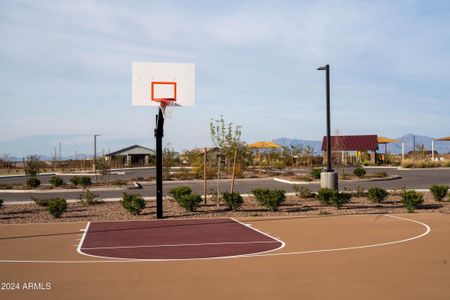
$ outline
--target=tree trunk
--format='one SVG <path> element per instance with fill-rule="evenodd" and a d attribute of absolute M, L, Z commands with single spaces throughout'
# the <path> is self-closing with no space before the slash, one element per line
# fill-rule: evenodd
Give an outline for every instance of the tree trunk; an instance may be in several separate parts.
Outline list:
<path fill-rule="evenodd" d="M 233 165 L 232 176 L 231 193 L 235 192 L 234 191 L 235 179 L 236 161 L 237 155 L 237 150 L 236 148 L 234 152 Z"/>

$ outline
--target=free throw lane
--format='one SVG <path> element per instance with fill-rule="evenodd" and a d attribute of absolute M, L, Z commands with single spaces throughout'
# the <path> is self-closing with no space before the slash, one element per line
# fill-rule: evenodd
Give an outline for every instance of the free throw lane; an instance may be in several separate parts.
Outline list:
<path fill-rule="evenodd" d="M 85 255 L 116 259 L 134 259 L 159 260 L 218 258 L 247 255 L 272 251 L 283 247 L 284 243 L 262 232 L 253 229 L 233 219 L 224 218 L 222 219 L 197 219 L 175 220 L 139 221 L 117 222 L 101 222 L 89 223 L 79 247 L 79 252 Z"/>

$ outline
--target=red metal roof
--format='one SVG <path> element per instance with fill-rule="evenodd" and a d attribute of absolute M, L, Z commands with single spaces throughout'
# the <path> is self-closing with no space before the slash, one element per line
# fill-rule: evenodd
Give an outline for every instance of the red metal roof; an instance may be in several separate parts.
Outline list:
<path fill-rule="evenodd" d="M 353 135 L 349 136 L 331 136 L 331 145 L 332 151 L 374 151 L 378 150 L 378 144 L 377 135 Z M 327 139 L 325 135 L 322 144 L 322 151 L 326 151 L 327 145 Z"/>

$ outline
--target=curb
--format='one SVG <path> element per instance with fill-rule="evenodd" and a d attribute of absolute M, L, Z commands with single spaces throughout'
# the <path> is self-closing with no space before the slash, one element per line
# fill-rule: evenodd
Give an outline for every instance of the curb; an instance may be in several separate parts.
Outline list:
<path fill-rule="evenodd" d="M 382 178 L 375 178 L 361 179 L 349 180 L 339 179 L 340 182 L 370 182 L 385 181 L 389 181 L 399 179 L 403 178 L 402 177 L 398 175 L 392 175 L 394 176 L 390 176 Z M 273 180 L 278 182 L 295 185 L 303 185 L 316 184 L 320 184 L 320 182 L 314 181 L 308 182 L 294 181 L 285 179 L 277 178 L 274 177 Z"/>

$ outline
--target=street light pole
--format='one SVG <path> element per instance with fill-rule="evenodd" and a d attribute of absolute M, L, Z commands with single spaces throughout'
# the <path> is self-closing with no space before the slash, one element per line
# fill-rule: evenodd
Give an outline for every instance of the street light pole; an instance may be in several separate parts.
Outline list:
<path fill-rule="evenodd" d="M 93 168 L 95 176 L 96 183 L 97 183 L 97 179 L 96 166 L 96 161 L 97 155 L 96 146 L 97 148 L 96 141 L 97 137 L 101 135 L 97 134 L 94 134 L 94 153 Z"/>
<path fill-rule="evenodd" d="M 321 175 L 321 186 L 331 188 L 337 189 L 338 185 L 337 172 L 336 174 L 332 168 L 331 161 L 331 127 L 330 104 L 330 67 L 327 63 L 327 65 L 318 68 L 317 70 L 321 70 L 326 72 L 326 109 L 327 143 L 327 167 L 325 171 Z M 322 179 L 323 176 L 323 181 Z"/>

